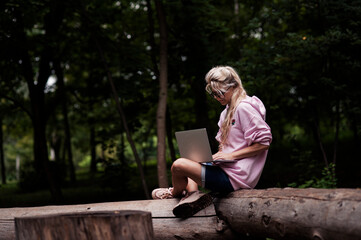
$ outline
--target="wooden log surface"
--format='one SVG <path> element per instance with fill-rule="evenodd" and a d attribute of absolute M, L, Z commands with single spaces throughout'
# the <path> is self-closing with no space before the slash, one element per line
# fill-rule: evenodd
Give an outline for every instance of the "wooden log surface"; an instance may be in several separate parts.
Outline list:
<path fill-rule="evenodd" d="M 275 239 L 338 239 L 346 240 L 361 239 L 361 189 L 295 189 L 287 188 L 285 189 L 247 190 L 236 191 L 224 197 L 215 199 L 214 204 L 201 211 L 191 218 L 185 219 L 175 218 L 172 212 L 173 207 L 177 204 L 178 200 L 174 199 L 162 200 L 152 200 L 75 205 L 61 206 L 51 206 L 28 208 L 12 208 L 0 209 L 0 240 L 15 239 L 14 217 L 29 216 L 42 214 L 73 213 L 88 211 L 142 210 L 151 212 L 155 239 L 238 239 L 245 235 L 268 237 Z"/>
<path fill-rule="evenodd" d="M 73 205 L 51 206 L 20 208 L 0 208 L 0 240 L 15 240 L 15 229 L 14 218 L 19 217 L 40 215 L 59 214 L 59 213 L 66 214 L 70 213 L 74 214 L 83 212 L 104 211 L 133 210 L 138 210 L 151 212 L 155 239 L 234 239 L 236 238 L 232 231 L 228 229 L 224 222 L 219 220 L 215 213 L 214 204 L 199 212 L 191 218 L 187 219 L 176 218 L 172 212 L 173 207 L 178 203 L 178 199 L 168 199 L 166 200 L 148 200 L 121 202 L 113 202 Z"/>
<path fill-rule="evenodd" d="M 224 198 L 214 199 L 217 215 L 228 223 L 231 228 L 239 233 L 255 236 L 270 237 L 276 239 L 311 239 L 344 240 L 353 239 L 357 240 L 361 239 L 361 189 L 297 189 L 288 188 L 284 189 L 250 190 L 244 190 L 233 192 Z"/>
<path fill-rule="evenodd" d="M 74 239 L 79 240 L 97 239 L 102 240 L 131 240 L 135 239 L 144 240 L 153 240 L 154 236 L 151 213 L 150 212 L 131 210 L 124 210 L 120 211 L 111 211 L 91 212 L 79 213 L 57 214 L 36 216 L 16 217 L 15 220 L 16 240 L 29 240 L 33 239 L 42 240 Z"/>

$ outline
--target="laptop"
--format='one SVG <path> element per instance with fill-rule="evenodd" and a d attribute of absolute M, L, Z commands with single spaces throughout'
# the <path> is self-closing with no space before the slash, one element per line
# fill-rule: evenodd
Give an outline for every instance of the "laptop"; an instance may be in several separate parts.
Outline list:
<path fill-rule="evenodd" d="M 178 146 L 181 157 L 185 158 L 201 163 L 217 162 L 232 163 L 236 162 L 238 160 L 227 160 L 225 159 L 213 160 L 207 132 L 205 128 L 200 129 L 190 130 L 184 131 L 180 131 L 175 133 Z"/>

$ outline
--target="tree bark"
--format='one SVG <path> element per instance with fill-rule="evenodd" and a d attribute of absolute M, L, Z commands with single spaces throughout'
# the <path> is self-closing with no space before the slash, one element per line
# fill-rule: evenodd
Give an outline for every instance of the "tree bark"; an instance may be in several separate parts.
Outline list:
<path fill-rule="evenodd" d="M 151 4 L 150 0 L 146 1 L 148 11 L 149 33 L 149 41 L 151 48 L 151 59 L 153 66 L 153 67 L 155 74 L 159 79 L 160 76 L 158 75 L 160 75 L 156 59 L 156 46 L 154 36 L 154 26 L 153 13 Z M 166 129 L 168 144 L 168 149 L 169 149 L 172 161 L 176 161 L 174 146 L 172 140 L 173 140 L 172 131 L 171 119 L 170 117 L 169 108 L 167 105 L 166 110 Z"/>
<path fill-rule="evenodd" d="M 25 32 L 22 15 L 20 12 L 16 12 L 17 21 L 19 25 L 19 38 L 24 43 L 20 50 L 21 54 L 23 71 L 23 75 L 26 80 L 28 86 L 31 105 L 31 117 L 34 135 L 34 152 L 35 168 L 39 175 L 46 178 L 49 185 L 50 191 L 54 200 L 58 203 L 62 198 L 62 194 L 60 188 L 57 184 L 53 174 L 50 169 L 49 164 L 46 135 L 47 112 L 45 108 L 45 95 L 44 90 L 48 79 L 50 75 L 50 59 L 51 49 L 47 44 L 43 49 L 40 57 L 39 72 L 36 83 L 34 80 L 34 73 L 27 47 L 27 38 Z M 45 18 L 44 23 L 46 31 L 45 35 L 50 38 L 50 35 L 59 28 L 59 18 L 54 19 L 56 14 L 57 18 L 58 16 L 56 13 L 51 11 Z"/>
<path fill-rule="evenodd" d="M 67 154 L 68 163 L 70 179 L 71 183 L 75 184 L 76 180 L 75 168 L 74 166 L 72 154 L 71 140 L 71 136 L 69 123 L 68 114 L 67 101 L 67 97 L 65 87 L 63 70 L 62 68 L 59 60 L 55 60 L 54 63 L 54 67 L 56 72 L 57 78 L 57 82 L 59 87 L 58 91 L 60 96 L 62 100 L 61 102 L 62 106 L 63 122 L 64 126 L 65 138 L 65 146 Z"/>
<path fill-rule="evenodd" d="M 154 26 L 153 13 L 151 4 L 150 0 L 146 0 L 148 10 L 149 34 L 149 40 L 151 48 L 151 58 L 155 74 L 159 79 L 159 71 L 156 59 L 156 48 L 154 36 Z M 171 119 L 170 117 L 169 108 L 167 105 L 166 110 L 166 131 L 167 135 L 168 149 L 169 149 L 172 161 L 176 161 L 174 146 L 172 140 L 173 140 L 172 131 Z"/>
<path fill-rule="evenodd" d="M 215 200 L 216 211 L 218 216 L 229 224 L 231 228 L 239 233 L 252 236 L 267 237 L 278 239 L 325 239 L 329 240 L 336 239 L 361 239 L 361 191 L 357 189 L 295 189 L 287 188 L 285 189 L 249 190 L 242 190 L 234 192 L 224 198 L 219 198 Z"/>
<path fill-rule="evenodd" d="M 166 114 L 166 121 L 167 135 L 168 149 L 169 149 L 172 162 L 174 162 L 176 159 L 176 153 L 173 142 L 173 134 L 172 126 L 171 115 L 169 111 L 169 107 L 167 107 Z"/>
<path fill-rule="evenodd" d="M 47 114 L 45 108 L 45 97 L 44 90 L 47 79 L 50 71 L 47 57 L 44 57 L 43 63 L 39 71 L 38 84 L 36 85 L 32 82 L 28 81 L 30 96 L 33 116 L 32 121 L 34 129 L 34 148 L 35 166 L 38 172 L 41 176 L 45 175 L 46 179 L 47 179 L 52 196 L 55 202 L 60 202 L 62 199 L 62 195 L 60 187 L 49 164 L 47 144 L 46 135 L 46 124 Z"/>
<path fill-rule="evenodd" d="M 0 160 L 1 176 L 2 184 L 6 184 L 6 176 L 5 161 L 4 157 L 3 138 L 3 131 L 2 126 L 3 120 L 1 116 L 0 117 Z"/>
<path fill-rule="evenodd" d="M 131 211 L 115 211 L 87 212 L 67 214 L 63 214 L 23 217 L 15 218 L 16 239 L 19 240 L 36 239 L 43 240 L 70 239 L 84 240 L 91 239 L 113 240 L 118 239 L 126 240 L 137 239 L 153 239 L 154 236 L 151 213 L 142 211 Z"/>
<path fill-rule="evenodd" d="M 166 20 L 161 0 L 155 0 L 155 2 L 158 18 L 160 34 L 160 70 L 159 81 L 160 85 L 159 92 L 159 98 L 157 112 L 157 161 L 158 181 L 159 187 L 168 187 L 167 167 L 166 162 L 166 118 L 167 96 L 168 61 L 167 60 L 167 39 Z"/>
<path fill-rule="evenodd" d="M 146 0 L 147 10 L 147 15 L 149 26 L 148 34 L 149 32 L 149 43 L 151 47 L 151 61 L 153 66 L 153 70 L 158 79 L 159 77 L 159 71 L 156 58 L 157 53 L 156 52 L 156 46 L 154 36 L 155 31 L 154 30 L 154 25 L 153 12 L 151 2 L 150 0 Z"/>

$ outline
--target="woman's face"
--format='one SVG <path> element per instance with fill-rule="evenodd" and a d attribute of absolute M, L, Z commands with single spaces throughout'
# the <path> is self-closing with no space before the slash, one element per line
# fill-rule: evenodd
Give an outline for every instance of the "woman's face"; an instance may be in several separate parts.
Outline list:
<path fill-rule="evenodd" d="M 231 86 L 228 90 L 221 95 L 217 94 L 214 94 L 213 96 L 220 104 L 224 106 L 225 105 L 229 104 L 231 100 L 233 93 L 234 88 L 232 87 Z"/>

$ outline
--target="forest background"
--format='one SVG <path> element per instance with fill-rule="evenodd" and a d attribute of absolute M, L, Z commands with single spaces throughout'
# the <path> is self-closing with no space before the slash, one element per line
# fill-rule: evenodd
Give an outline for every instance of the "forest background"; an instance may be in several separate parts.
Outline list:
<path fill-rule="evenodd" d="M 231 65 L 237 70 L 249 95 L 257 95 L 267 107 L 267 123 L 272 127 L 273 139 L 264 171 L 257 188 L 282 187 L 357 188 L 361 186 L 360 140 L 361 126 L 361 92 L 359 83 L 361 74 L 361 1 L 341 0 L 265 0 L 261 1 L 145 0 L 140 1 L 108 0 L 2 0 L 0 7 L 0 207 L 29 206 L 59 203 L 63 204 L 140 199 L 148 198 L 152 187 L 170 185 L 170 165 L 179 155 L 174 135 L 176 131 L 199 128 L 207 128 L 213 151 L 218 148 L 214 137 L 218 129 L 218 117 L 223 108 L 206 93 L 204 77 L 210 68 L 219 65 Z"/>

